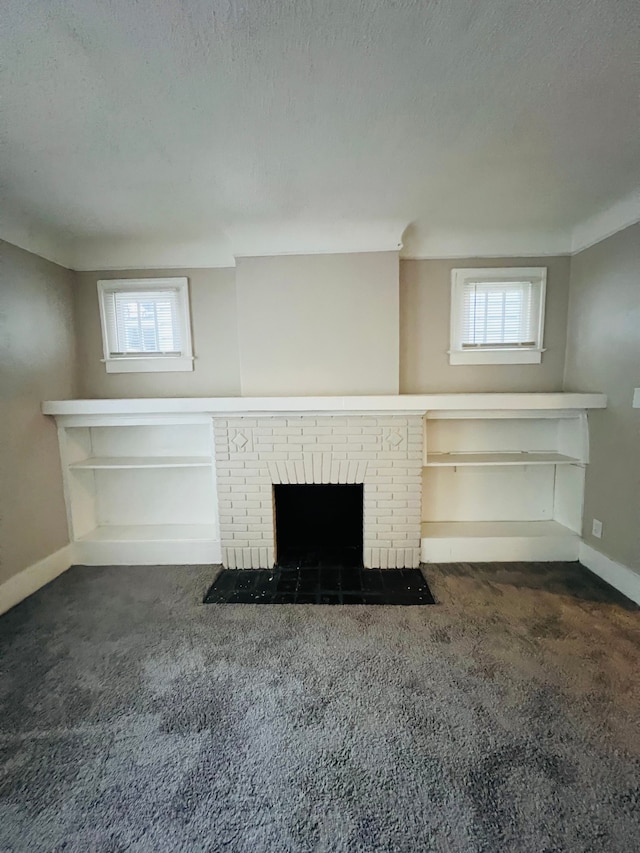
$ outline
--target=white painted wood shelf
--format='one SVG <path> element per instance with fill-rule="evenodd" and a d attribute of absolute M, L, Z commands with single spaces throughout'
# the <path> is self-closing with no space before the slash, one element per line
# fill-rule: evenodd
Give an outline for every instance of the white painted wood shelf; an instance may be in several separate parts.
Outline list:
<path fill-rule="evenodd" d="M 475 466 L 511 466 L 585 464 L 578 458 L 555 452 L 542 452 L 516 451 L 514 452 L 489 452 L 485 453 L 467 452 L 433 453 L 427 454 L 426 467 L 452 467 Z"/>
<path fill-rule="evenodd" d="M 129 469 L 152 468 L 176 468 L 207 467 L 213 464 L 212 457 L 169 456 L 165 457 L 159 456 L 132 456 L 130 457 L 92 457 L 72 463 L 68 466 L 73 470 L 82 469 Z"/>
<path fill-rule="evenodd" d="M 585 470 L 589 457 L 587 411 L 569 409 L 563 406 L 555 410 L 520 410 L 506 407 L 500 411 L 462 411 L 430 412 L 425 419 L 425 451 L 423 473 L 421 552 L 424 562 L 567 560 L 577 559 L 582 519 Z"/>
<path fill-rule="evenodd" d="M 216 416 L 261 414 L 279 416 L 285 413 L 301 413 L 323 412 L 331 414 L 377 412 L 423 412 L 449 410 L 456 411 L 476 411 L 577 410 L 606 407 L 607 399 L 605 394 L 572 392 L 498 393 L 472 393 L 319 397 L 238 397 L 103 399 L 46 401 L 42 405 L 42 413 L 55 416 L 92 415 L 164 415 L 209 414 Z"/>
<path fill-rule="evenodd" d="M 135 565 L 208 564 L 220 562 L 221 553 L 218 520 L 212 419 L 192 416 L 177 424 L 174 416 L 153 418 L 151 422 L 133 424 L 128 417 L 68 420 L 58 419 L 58 428 L 70 538 L 74 543 L 78 562 L 87 565 Z"/>

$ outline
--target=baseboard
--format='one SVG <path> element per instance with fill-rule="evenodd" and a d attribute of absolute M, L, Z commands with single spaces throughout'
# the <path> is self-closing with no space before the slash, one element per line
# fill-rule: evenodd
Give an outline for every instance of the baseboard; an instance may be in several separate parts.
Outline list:
<path fill-rule="evenodd" d="M 74 548 L 69 544 L 19 572 L 0 585 L 0 614 L 4 613 L 67 570 L 74 563 Z"/>
<path fill-rule="evenodd" d="M 626 566 L 611 559 L 582 541 L 579 550 L 579 562 L 631 600 L 640 605 L 640 573 Z"/>

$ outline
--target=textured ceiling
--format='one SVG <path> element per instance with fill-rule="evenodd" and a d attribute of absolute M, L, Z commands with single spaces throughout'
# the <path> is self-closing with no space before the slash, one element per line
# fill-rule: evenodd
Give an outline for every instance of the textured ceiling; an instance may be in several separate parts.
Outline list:
<path fill-rule="evenodd" d="M 0 156 L 3 237 L 40 245 L 77 267 L 139 264 L 226 263 L 236 254 L 391 248 L 403 238 L 407 255 L 563 251 L 569 250 L 574 227 L 624 198 L 625 215 L 632 215 L 640 179 L 640 1 L 630 0 L 250 0 L 4 0 L 1 27 L 2 146 Z"/>

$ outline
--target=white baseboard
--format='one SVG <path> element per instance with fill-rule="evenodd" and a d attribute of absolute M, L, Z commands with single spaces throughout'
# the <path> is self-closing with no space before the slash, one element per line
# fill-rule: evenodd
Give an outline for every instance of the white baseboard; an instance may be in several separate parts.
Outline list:
<path fill-rule="evenodd" d="M 74 563 L 74 548 L 69 544 L 19 572 L 0 585 L 0 614 L 4 613 L 67 570 Z"/>
<path fill-rule="evenodd" d="M 579 561 L 587 568 L 637 604 L 640 604 L 640 573 L 626 566 L 611 559 L 582 541 L 579 550 Z"/>

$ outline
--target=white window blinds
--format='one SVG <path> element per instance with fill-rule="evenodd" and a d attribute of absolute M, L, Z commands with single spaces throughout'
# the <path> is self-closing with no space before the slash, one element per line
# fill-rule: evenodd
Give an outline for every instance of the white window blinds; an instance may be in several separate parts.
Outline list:
<path fill-rule="evenodd" d="M 449 356 L 449 364 L 535 364 L 541 362 L 543 353 L 544 313 L 546 285 L 546 267 L 512 267 L 488 268 L 452 268 L 451 275 L 451 332 Z"/>
<path fill-rule="evenodd" d="M 479 347 L 535 347 L 537 343 L 539 316 L 539 290 L 529 281 L 505 281 L 495 282 L 466 280 L 464 284 L 462 298 L 462 310 L 459 315 L 459 339 L 463 349 Z"/>
<path fill-rule="evenodd" d="M 194 362 L 191 338 L 188 278 L 183 277 L 166 278 L 116 279 L 98 281 L 97 286 L 102 330 L 104 363 L 107 373 L 169 372 L 193 371 Z"/>
<path fill-rule="evenodd" d="M 116 358 L 138 353 L 148 356 L 183 355 L 180 315 L 179 293 L 177 289 L 162 289 L 164 290 L 118 291 L 104 291 L 104 317 L 108 342 L 109 358 Z"/>

